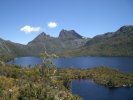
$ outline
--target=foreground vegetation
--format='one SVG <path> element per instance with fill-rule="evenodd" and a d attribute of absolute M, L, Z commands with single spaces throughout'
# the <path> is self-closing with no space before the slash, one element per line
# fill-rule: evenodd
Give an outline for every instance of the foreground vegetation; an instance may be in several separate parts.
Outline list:
<path fill-rule="evenodd" d="M 107 67 L 100 67 L 89 69 L 81 69 L 65 68 L 61 68 L 57 69 L 51 62 L 49 58 L 52 57 L 45 53 L 41 55 L 42 59 L 46 61 L 41 65 L 36 66 L 33 68 L 24 68 L 14 65 L 8 65 L 2 62 L 0 62 L 0 100 L 81 100 L 80 96 L 75 96 L 71 94 L 70 84 L 73 79 L 93 79 L 96 83 L 110 87 L 124 87 L 133 86 L 133 73 L 123 73 L 117 70 L 111 69 Z M 53 58 L 56 55 L 52 55 Z"/>
<path fill-rule="evenodd" d="M 35 100 L 80 100 L 80 98 L 76 96 L 73 96 L 69 90 L 65 88 L 62 82 L 55 79 L 44 79 L 42 78 L 38 67 L 32 68 L 18 68 L 17 66 L 11 65 L 5 66 L 0 66 L 0 100 Z"/>
<path fill-rule="evenodd" d="M 45 56 L 45 63 L 41 65 L 36 66 L 33 68 L 24 68 L 14 65 L 7 65 L 3 63 L 0 63 L 0 100 L 80 100 L 82 99 L 78 96 L 76 96 L 72 95 L 71 91 L 66 88 L 62 80 L 60 80 L 57 76 L 56 69 L 54 65 L 50 62 L 49 57 L 46 53 L 41 56 Z M 43 58 L 44 60 L 44 57 Z"/>

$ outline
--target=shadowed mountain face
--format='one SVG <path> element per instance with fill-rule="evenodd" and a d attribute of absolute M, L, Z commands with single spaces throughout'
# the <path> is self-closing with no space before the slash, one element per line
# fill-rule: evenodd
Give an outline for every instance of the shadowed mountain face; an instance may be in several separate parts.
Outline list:
<path fill-rule="evenodd" d="M 83 37 L 73 30 L 61 30 L 60 34 L 59 32 L 59 37 L 52 37 L 43 32 L 40 34 L 34 39 L 26 45 L 18 44 L 19 43 L 14 43 L 10 41 L 5 41 L 7 40 L 0 39 L 0 55 L 10 55 L 17 56 L 34 55 L 38 55 L 42 52 L 46 51 L 50 53 L 57 53 L 61 55 L 70 56 L 112 56 L 133 56 L 133 26 L 124 26 L 115 32 L 110 32 L 100 35 L 98 35 L 91 39 L 87 38 L 88 39 L 83 38 Z"/>
<path fill-rule="evenodd" d="M 82 36 L 78 34 L 78 33 L 73 30 L 69 30 L 69 31 L 63 29 L 63 31 L 62 29 L 59 35 L 59 39 L 64 40 L 71 40 L 78 39 L 82 39 Z"/>
<path fill-rule="evenodd" d="M 65 49 L 61 47 L 62 45 L 61 41 L 54 37 L 52 37 L 48 35 L 45 34 L 47 33 L 42 32 L 42 33 L 37 36 L 37 37 L 27 44 L 27 46 L 29 46 L 32 50 L 33 54 L 38 55 L 40 53 L 45 51 L 45 50 L 50 53 L 52 52 L 56 52 Z"/>

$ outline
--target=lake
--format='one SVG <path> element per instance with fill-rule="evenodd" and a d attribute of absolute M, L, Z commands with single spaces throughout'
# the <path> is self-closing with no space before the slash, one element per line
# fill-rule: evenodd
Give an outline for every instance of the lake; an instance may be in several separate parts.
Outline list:
<path fill-rule="evenodd" d="M 83 100 L 133 100 L 133 88 L 129 87 L 114 88 L 110 88 L 103 86 L 99 85 L 95 83 L 91 80 L 73 80 L 72 83 L 71 87 L 72 91 L 73 94 L 77 94 L 83 98 Z"/>
<path fill-rule="evenodd" d="M 119 88 L 110 88 L 96 84 L 91 80 L 73 80 L 71 85 L 72 93 L 80 96 L 84 99 L 82 100 L 133 100 L 133 88 L 130 87 L 126 88 L 125 87 Z M 90 68 L 100 66 L 107 66 L 113 68 L 118 69 L 124 72 L 133 72 L 133 57 L 77 57 L 73 58 L 61 58 L 53 59 L 53 61 L 57 67 L 76 68 Z M 15 59 L 7 63 L 11 64 L 15 64 L 23 66 L 27 66 L 31 65 L 32 67 L 36 65 L 37 64 L 41 64 L 42 62 L 43 61 L 39 58 L 35 57 L 18 57 L 20 58 L 15 58 Z"/>
<path fill-rule="evenodd" d="M 75 68 L 90 68 L 100 66 L 106 66 L 120 70 L 124 72 L 132 72 L 133 70 L 133 57 L 75 57 L 71 58 L 58 58 L 53 60 L 56 66 L 59 67 Z M 7 63 L 14 64 L 15 64 L 23 66 L 30 66 L 28 65 L 35 66 L 37 64 L 41 64 L 42 62 L 43 61 L 39 58 L 35 57 L 20 57 L 16 58 L 13 60 Z"/>

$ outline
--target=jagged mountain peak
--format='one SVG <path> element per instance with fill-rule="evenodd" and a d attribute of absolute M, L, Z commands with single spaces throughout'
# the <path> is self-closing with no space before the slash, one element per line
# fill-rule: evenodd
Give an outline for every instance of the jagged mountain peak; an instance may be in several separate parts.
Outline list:
<path fill-rule="evenodd" d="M 35 38 L 45 37 L 49 37 L 51 36 L 45 33 L 46 32 L 42 32 Z"/>
<path fill-rule="evenodd" d="M 80 39 L 82 38 L 82 36 L 78 34 L 75 30 L 67 30 L 63 29 L 60 31 L 59 38 L 60 39 L 67 40 Z"/>
<path fill-rule="evenodd" d="M 40 42 L 38 41 L 42 42 L 40 41 L 44 42 L 43 41 L 52 39 L 54 38 L 44 32 L 43 32 L 41 33 L 33 40 L 31 41 L 34 42 L 38 42 L 36 41 Z M 29 41 L 29 43 L 30 43 L 30 42 Z"/>
<path fill-rule="evenodd" d="M 38 35 L 42 36 L 46 36 L 48 35 L 44 32 L 42 32 Z"/>
<path fill-rule="evenodd" d="M 68 30 L 62 29 L 60 33 L 62 32 L 67 33 L 65 32 L 69 32 L 78 33 L 74 31 L 76 30 Z"/>

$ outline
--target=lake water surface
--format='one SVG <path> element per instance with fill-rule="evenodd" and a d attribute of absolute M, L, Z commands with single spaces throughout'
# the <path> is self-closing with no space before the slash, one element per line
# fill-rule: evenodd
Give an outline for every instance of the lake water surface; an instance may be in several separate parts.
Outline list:
<path fill-rule="evenodd" d="M 130 87 L 126 88 L 125 87 L 119 88 L 110 88 L 96 84 L 91 80 L 73 80 L 71 85 L 72 93 L 80 96 L 84 99 L 82 100 L 133 100 L 133 88 Z M 118 69 L 124 72 L 133 72 L 133 57 L 78 57 L 74 58 L 62 58 L 54 59 L 53 61 L 57 67 L 75 68 L 90 68 L 100 66 L 107 66 L 113 68 Z M 42 62 L 43 61 L 39 58 L 35 57 L 18 57 L 20 58 L 16 58 L 12 61 L 11 61 L 7 63 L 14 64 L 15 64 L 23 66 L 30 66 L 28 65 L 34 66 L 37 64 L 41 64 Z"/>
<path fill-rule="evenodd" d="M 95 83 L 91 80 L 73 80 L 72 83 L 71 87 L 72 91 L 73 94 L 77 94 L 83 98 L 83 100 L 133 100 L 133 88 L 129 87 L 114 88 L 110 88 L 103 86 L 99 85 Z"/>
<path fill-rule="evenodd" d="M 132 72 L 133 70 L 133 57 L 74 57 L 72 58 L 58 58 L 53 60 L 56 66 L 59 67 L 75 68 L 89 68 L 101 66 L 107 66 L 113 68 L 118 69 L 124 72 Z M 18 57 L 20 58 L 16 58 L 12 61 L 8 62 L 9 63 L 14 64 L 12 63 L 23 66 L 27 66 L 29 65 L 33 66 L 37 64 L 41 64 L 42 62 L 43 61 L 39 58 L 35 57 Z"/>

